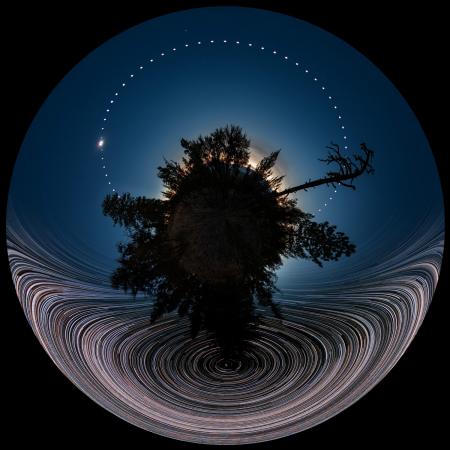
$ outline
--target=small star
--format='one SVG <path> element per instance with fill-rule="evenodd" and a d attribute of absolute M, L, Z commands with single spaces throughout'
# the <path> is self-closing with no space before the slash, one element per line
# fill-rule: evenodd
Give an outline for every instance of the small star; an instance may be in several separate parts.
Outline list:
<path fill-rule="evenodd" d="M 102 148 L 104 145 L 104 139 L 102 138 L 100 138 L 97 145 L 98 145 L 99 148 Z"/>

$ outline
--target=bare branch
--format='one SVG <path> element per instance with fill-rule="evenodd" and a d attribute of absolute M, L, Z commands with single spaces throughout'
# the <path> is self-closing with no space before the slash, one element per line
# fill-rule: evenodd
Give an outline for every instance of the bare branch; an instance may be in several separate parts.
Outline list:
<path fill-rule="evenodd" d="M 334 163 L 338 166 L 336 170 L 327 172 L 326 176 L 312 181 L 311 180 L 301 185 L 286 189 L 276 194 L 276 196 L 284 196 L 301 190 L 305 190 L 325 184 L 330 185 L 334 187 L 338 184 L 352 189 L 356 188 L 353 183 L 354 179 L 365 173 L 373 173 L 372 161 L 374 152 L 366 147 L 365 142 L 359 145 L 364 154 L 355 154 L 351 157 L 342 155 L 338 144 L 331 143 L 327 148 L 331 150 L 325 159 L 318 159 L 328 165 Z"/>

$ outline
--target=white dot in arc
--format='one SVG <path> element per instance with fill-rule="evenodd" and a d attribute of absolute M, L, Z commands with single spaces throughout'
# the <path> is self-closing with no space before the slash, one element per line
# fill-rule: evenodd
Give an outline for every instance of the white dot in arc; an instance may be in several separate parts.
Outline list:
<path fill-rule="evenodd" d="M 122 83 L 122 87 L 125 87 L 126 85 L 126 83 Z"/>
<path fill-rule="evenodd" d="M 345 139 L 347 139 L 347 136 L 342 137 Z"/>
<path fill-rule="evenodd" d="M 176 48 L 171 49 L 174 51 L 176 51 Z"/>
<path fill-rule="evenodd" d="M 227 43 L 227 40 L 223 40 L 223 43 Z"/>
<path fill-rule="evenodd" d="M 111 182 L 109 180 L 108 184 L 111 185 Z"/>
<path fill-rule="evenodd" d="M 266 48 L 263 46 L 260 47 L 262 51 L 263 50 Z"/>
<path fill-rule="evenodd" d="M 319 80 L 315 77 L 314 80 L 316 82 Z"/>
<path fill-rule="evenodd" d="M 116 93 L 113 95 L 118 96 L 119 95 L 118 92 L 114 92 Z"/>
<path fill-rule="evenodd" d="M 300 64 L 297 62 L 294 64 L 297 66 Z"/>
<path fill-rule="evenodd" d="M 106 109 L 106 112 L 110 112 L 110 109 Z"/>
<path fill-rule="evenodd" d="M 337 193 L 337 190 L 334 190 L 334 193 Z"/>
<path fill-rule="evenodd" d="M 101 160 L 104 160 L 104 157 L 101 157 Z"/>
<path fill-rule="evenodd" d="M 139 69 L 142 70 L 143 68 L 143 66 L 140 66 Z"/>
<path fill-rule="evenodd" d="M 329 197 L 329 200 L 332 200 L 332 197 Z"/>
<path fill-rule="evenodd" d="M 189 45 L 190 44 L 185 44 L 185 47 L 188 47 Z"/>
<path fill-rule="evenodd" d="M 108 177 L 108 174 L 105 174 L 105 177 Z"/>
<path fill-rule="evenodd" d="M 252 43 L 249 43 L 248 46 L 252 47 Z"/>
<path fill-rule="evenodd" d="M 102 138 L 100 138 L 97 144 L 99 148 L 102 148 L 104 145 L 104 139 Z"/>
<path fill-rule="evenodd" d="M 155 61 L 152 59 L 150 59 L 150 62 L 153 63 Z"/>
<path fill-rule="evenodd" d="M 309 73 L 309 70 L 307 69 L 305 69 L 305 73 Z"/>
<path fill-rule="evenodd" d="M 113 187 L 112 191 L 115 192 L 115 189 Z"/>
<path fill-rule="evenodd" d="M 324 203 L 324 206 L 327 206 L 327 203 Z"/>
<path fill-rule="evenodd" d="M 134 74 L 132 74 L 131 73 L 130 78 L 133 78 L 134 76 Z"/>
<path fill-rule="evenodd" d="M 288 58 L 288 56 L 284 56 L 284 59 L 287 60 Z"/>
<path fill-rule="evenodd" d="M 325 87 L 323 86 L 320 88 L 323 90 L 325 90 Z"/>
<path fill-rule="evenodd" d="M 114 100 L 110 100 L 110 103 L 113 104 L 114 102 Z"/>
<path fill-rule="evenodd" d="M 106 168 L 104 164 L 102 167 L 104 170 Z M 102 159 L 103 159 L 103 158 L 102 157 Z"/>
<path fill-rule="evenodd" d="M 236 41 L 236 44 L 240 44 L 240 41 Z"/>
<path fill-rule="evenodd" d="M 340 116 L 339 114 L 338 119 L 341 120 L 342 118 L 341 114 Z"/>
<path fill-rule="evenodd" d="M 345 127 L 343 126 L 341 126 L 341 129 L 345 129 Z"/>
<path fill-rule="evenodd" d="M 337 106 L 335 105 L 332 107 L 335 109 L 337 109 Z"/>
<path fill-rule="evenodd" d="M 210 43 L 214 43 L 214 40 L 210 40 Z"/>
<path fill-rule="evenodd" d="M 274 49 L 273 54 L 277 54 L 277 51 L 275 50 Z"/>
<path fill-rule="evenodd" d="M 332 97 L 332 96 L 328 96 L 328 97 L 331 101 Z"/>
<path fill-rule="evenodd" d="M 348 149 L 348 146 L 344 146 L 344 149 Z"/>
<path fill-rule="evenodd" d="M 319 207 L 318 211 L 321 212 L 321 209 Z"/>
<path fill-rule="evenodd" d="M 197 44 L 200 45 L 201 45 L 201 41 L 198 41 Z"/>
<path fill-rule="evenodd" d="M 103 122 L 104 121 L 108 120 L 105 118 L 107 117 L 103 118 Z"/>
<path fill-rule="evenodd" d="M 102 127 L 101 129 L 103 132 L 104 128 L 104 127 Z"/>
<path fill-rule="evenodd" d="M 161 56 L 164 56 L 165 54 L 166 53 L 161 53 Z"/>

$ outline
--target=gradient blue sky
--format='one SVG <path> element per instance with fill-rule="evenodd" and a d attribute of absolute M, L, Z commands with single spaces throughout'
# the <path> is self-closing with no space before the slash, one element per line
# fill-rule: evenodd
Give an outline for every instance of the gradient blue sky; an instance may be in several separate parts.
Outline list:
<path fill-rule="evenodd" d="M 389 80 L 364 57 L 346 43 L 311 24 L 280 14 L 254 9 L 230 7 L 197 9 L 175 13 L 143 23 L 113 38 L 87 56 L 59 84 L 41 108 L 25 138 L 14 170 L 9 199 L 8 221 L 12 224 L 12 211 L 35 237 L 50 236 L 71 243 L 68 247 L 82 249 L 86 257 L 97 258 L 112 268 L 117 254 L 115 245 L 122 235 L 101 212 L 101 201 L 111 189 L 106 180 L 111 180 L 117 191 L 158 197 L 162 188 L 155 171 L 165 158 L 174 159 L 181 157 L 179 142 L 182 137 L 193 138 L 230 123 L 241 125 L 254 144 L 264 152 L 281 149 L 280 168 L 287 176 L 287 183 L 293 185 L 324 174 L 326 167 L 316 160 L 326 154 L 326 146 L 332 141 L 356 151 L 362 141 L 375 151 L 375 175 L 356 180 L 357 191 L 341 189 L 336 193 L 325 186 L 299 194 L 299 205 L 316 216 L 317 221 L 329 220 L 349 235 L 358 248 L 350 260 L 329 264 L 322 271 L 307 261 L 287 265 L 298 277 L 333 276 L 337 265 L 348 271 L 357 264 L 372 264 L 382 260 L 395 246 L 421 226 L 422 221 L 442 217 L 443 201 L 435 163 L 425 136 L 412 111 Z M 105 141 L 103 162 L 97 144 L 101 135 Z"/>

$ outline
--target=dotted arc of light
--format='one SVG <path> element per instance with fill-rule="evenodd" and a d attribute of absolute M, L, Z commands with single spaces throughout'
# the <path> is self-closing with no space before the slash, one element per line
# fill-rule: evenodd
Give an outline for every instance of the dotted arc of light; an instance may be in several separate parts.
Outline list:
<path fill-rule="evenodd" d="M 97 147 L 100 152 L 101 163 L 105 178 L 108 184 L 108 189 L 114 193 L 118 190 L 113 184 L 106 168 L 106 156 L 105 149 L 106 141 L 104 137 L 106 133 L 105 128 L 113 106 L 119 100 L 120 94 L 120 90 L 123 90 L 129 85 L 127 84 L 135 78 L 136 74 L 134 72 L 129 74 L 128 79 L 122 82 L 119 88 L 106 102 L 105 115 L 102 119 L 102 125 L 98 134 L 97 143 Z M 336 114 L 336 116 L 342 136 L 346 143 L 348 139 L 348 133 L 344 133 L 345 127 L 343 124 L 343 118 L 341 113 L 337 114 L 338 107 L 334 100 L 333 96 L 329 95 L 328 90 L 325 85 L 320 85 L 320 91 L 330 101 L 330 107 Z M 309 74 L 310 70 L 302 65 L 298 61 L 292 60 L 288 56 L 275 50 L 271 50 L 273 55 L 277 55 L 279 59 L 292 64 L 304 74 Z M 177 47 L 173 47 L 169 52 L 160 52 L 156 54 L 160 55 L 149 59 L 143 64 L 138 66 L 138 71 L 141 71 L 149 65 L 153 65 L 169 54 L 177 51 Z M 211 39 L 204 42 L 198 41 L 195 43 L 186 43 L 180 47 L 186 49 L 192 46 L 198 46 L 226 44 L 233 42 L 226 39 L 220 40 Z M 246 46 L 266 53 L 266 46 L 262 45 L 255 45 L 249 41 Z M 316 209 L 316 213 L 319 213 L 329 205 L 326 201 L 322 206 Z M 241 46 L 241 41 L 234 41 L 235 46 Z M 317 84 L 319 79 L 314 75 L 313 80 Z M 348 150 L 347 143 L 343 149 Z M 333 191 L 337 194 L 337 189 Z M 329 200 L 333 200 L 330 196 Z"/>

